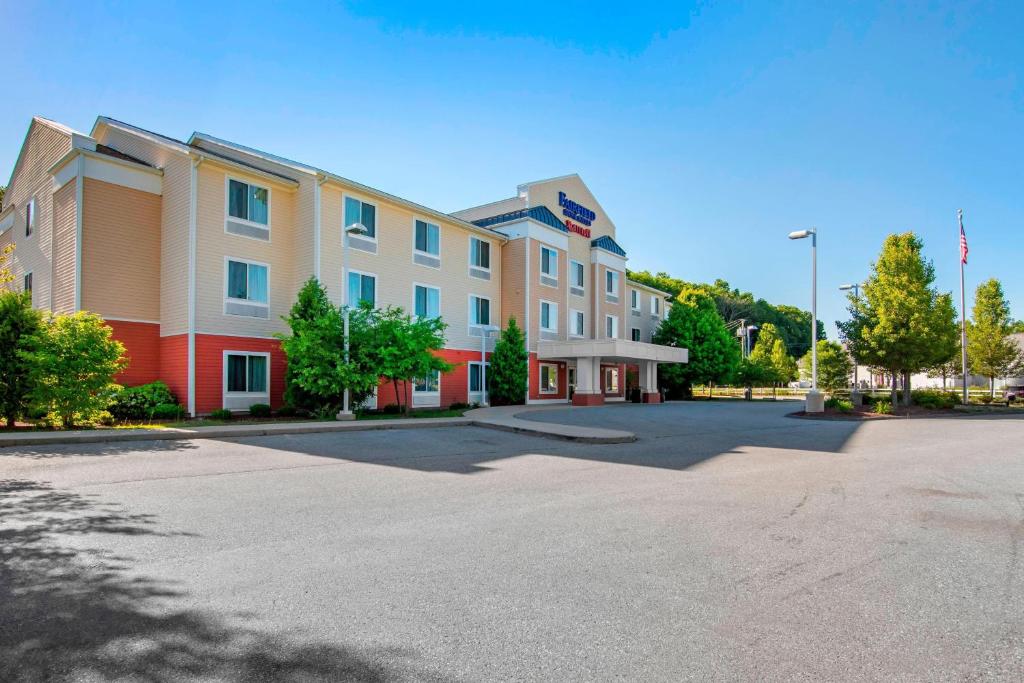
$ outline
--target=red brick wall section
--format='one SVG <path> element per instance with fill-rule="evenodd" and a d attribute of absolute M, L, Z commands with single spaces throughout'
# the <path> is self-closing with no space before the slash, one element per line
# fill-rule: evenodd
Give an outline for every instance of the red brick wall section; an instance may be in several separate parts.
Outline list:
<path fill-rule="evenodd" d="M 479 351 L 444 349 L 438 355 L 456 367 L 451 372 L 441 374 L 440 395 L 440 407 L 447 407 L 454 403 L 468 403 L 468 362 L 479 362 L 481 355 Z M 392 382 L 382 380 L 378 388 L 377 407 L 381 409 L 390 404 L 396 403 L 396 392 Z M 407 385 L 402 400 L 402 406 L 406 405 L 411 398 L 412 386 Z M 401 381 L 399 387 L 399 392 L 403 391 Z M 489 352 L 486 358 L 490 359 Z"/>
<path fill-rule="evenodd" d="M 187 407 L 188 391 L 188 346 L 187 335 L 178 335 L 159 338 L 159 379 L 165 382 L 176 397 L 180 405 Z"/>
<path fill-rule="evenodd" d="M 159 324 L 109 320 L 105 322 L 113 330 L 113 337 L 124 345 L 128 366 L 115 378 L 118 383 L 125 386 L 135 386 L 152 382 L 160 378 L 161 368 L 160 353 L 161 349 L 160 328 Z"/>
<path fill-rule="evenodd" d="M 223 407 L 223 386 L 224 378 L 223 357 L 225 351 L 270 352 L 270 404 L 276 409 L 283 404 L 284 381 L 286 366 L 285 356 L 279 341 L 272 339 L 266 339 L 196 334 L 195 346 L 196 350 L 196 413 L 206 414 Z"/>
<path fill-rule="evenodd" d="M 529 398 L 532 400 L 538 400 L 567 399 L 567 367 L 565 363 L 553 361 L 542 361 L 546 364 L 553 364 L 558 366 L 558 393 L 540 393 L 540 362 L 537 358 L 535 353 L 531 353 L 529 364 L 530 371 L 529 376 Z"/>

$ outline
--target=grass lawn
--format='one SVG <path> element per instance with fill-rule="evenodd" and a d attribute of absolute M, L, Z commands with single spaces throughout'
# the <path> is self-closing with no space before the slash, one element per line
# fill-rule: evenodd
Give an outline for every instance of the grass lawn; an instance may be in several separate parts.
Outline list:
<path fill-rule="evenodd" d="M 461 409 L 428 409 L 412 410 L 410 414 L 374 412 L 360 413 L 357 414 L 357 420 L 371 420 L 394 419 L 417 418 L 439 418 L 462 417 L 469 408 L 463 408 Z"/>

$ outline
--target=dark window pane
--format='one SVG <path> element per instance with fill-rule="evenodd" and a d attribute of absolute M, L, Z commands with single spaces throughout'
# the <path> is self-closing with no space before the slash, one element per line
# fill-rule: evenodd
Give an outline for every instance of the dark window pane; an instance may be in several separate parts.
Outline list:
<path fill-rule="evenodd" d="M 265 392 L 267 387 L 266 381 L 267 377 L 267 359 L 263 356 L 249 356 L 248 377 L 248 392 Z"/>
<path fill-rule="evenodd" d="M 427 240 L 427 224 L 422 221 L 417 220 L 415 224 L 415 249 L 419 251 L 426 252 L 428 247 Z"/>
<path fill-rule="evenodd" d="M 368 302 L 371 306 L 375 304 L 375 278 L 372 276 L 363 275 L 361 279 L 361 284 L 360 301 Z"/>
<path fill-rule="evenodd" d="M 229 216 L 248 220 L 248 186 L 244 183 L 234 180 L 229 180 Z"/>
<path fill-rule="evenodd" d="M 238 299 L 247 299 L 247 265 L 239 262 L 229 261 L 228 266 L 229 270 L 228 275 L 228 297 Z"/>
<path fill-rule="evenodd" d="M 246 356 L 238 355 L 228 355 L 228 385 L 227 390 L 230 392 L 246 392 Z"/>
<path fill-rule="evenodd" d="M 375 214 L 375 206 L 364 203 L 362 205 L 362 222 L 367 231 L 366 237 L 375 237 L 376 233 Z"/>
<path fill-rule="evenodd" d="M 426 288 L 417 286 L 415 292 L 415 315 L 422 317 L 427 317 L 427 292 Z"/>

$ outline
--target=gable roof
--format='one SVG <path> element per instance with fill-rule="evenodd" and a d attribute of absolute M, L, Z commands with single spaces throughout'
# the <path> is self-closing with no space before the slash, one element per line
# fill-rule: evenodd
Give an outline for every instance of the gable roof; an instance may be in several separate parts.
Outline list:
<path fill-rule="evenodd" d="M 591 243 L 592 248 L 599 248 L 621 257 L 625 258 L 626 254 L 625 250 L 615 242 L 615 240 L 609 236 L 605 235 L 592 240 Z"/>
<path fill-rule="evenodd" d="M 26 152 L 28 142 L 34 128 L 38 125 L 43 125 L 65 135 L 70 139 L 72 147 L 79 146 L 90 146 L 92 138 L 61 123 L 39 116 L 33 116 L 25 135 L 17 157 L 11 171 L 6 187 L 8 191 Z"/>
<path fill-rule="evenodd" d="M 472 223 L 480 227 L 489 227 L 527 218 L 535 220 L 558 230 L 568 233 L 568 229 L 557 216 L 544 205 L 516 210 L 473 221 Z"/>

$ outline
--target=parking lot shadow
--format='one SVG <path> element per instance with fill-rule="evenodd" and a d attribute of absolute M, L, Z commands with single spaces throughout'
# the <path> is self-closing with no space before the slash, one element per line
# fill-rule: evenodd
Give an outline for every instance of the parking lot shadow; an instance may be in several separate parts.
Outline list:
<path fill-rule="evenodd" d="M 79 538 L 103 535 L 169 535 L 156 529 L 156 520 L 149 515 L 126 514 L 117 506 L 33 481 L 0 479 L 0 680 L 13 682 L 55 680 L 109 680 L 340 681 L 344 680 L 381 681 L 407 677 L 423 680 L 437 678 L 428 672 L 414 670 L 411 653 L 392 650 L 365 651 L 290 634 L 268 632 L 245 626 L 242 617 L 173 607 L 174 601 L 186 594 L 171 584 L 131 573 L 131 558 L 83 546 Z"/>

